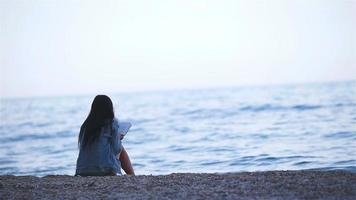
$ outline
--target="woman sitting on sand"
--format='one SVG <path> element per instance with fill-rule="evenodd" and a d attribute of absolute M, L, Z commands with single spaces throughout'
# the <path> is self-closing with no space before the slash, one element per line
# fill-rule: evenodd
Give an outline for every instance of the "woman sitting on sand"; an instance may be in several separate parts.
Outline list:
<path fill-rule="evenodd" d="M 123 138 L 118 132 L 118 121 L 114 115 L 113 105 L 111 99 L 105 95 L 97 95 L 92 103 L 90 112 L 80 129 L 80 133 L 78 138 L 79 154 L 76 167 L 76 175 L 85 176 L 100 176 L 121 174 L 121 166 L 126 173 L 127 174 L 134 175 L 134 171 L 131 164 L 129 157 L 121 142 Z"/>

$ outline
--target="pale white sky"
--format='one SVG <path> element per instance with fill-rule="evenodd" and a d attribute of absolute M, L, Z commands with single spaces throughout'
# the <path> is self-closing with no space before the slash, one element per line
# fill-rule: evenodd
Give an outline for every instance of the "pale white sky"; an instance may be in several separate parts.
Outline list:
<path fill-rule="evenodd" d="M 207 87 L 245 85 L 344 80 L 356 79 L 356 0 L 244 0 L 154 0 L 99 0 L 95 1 L 81 0 L 0 0 L 0 96 L 25 96 L 68 95 L 136 90 Z"/>

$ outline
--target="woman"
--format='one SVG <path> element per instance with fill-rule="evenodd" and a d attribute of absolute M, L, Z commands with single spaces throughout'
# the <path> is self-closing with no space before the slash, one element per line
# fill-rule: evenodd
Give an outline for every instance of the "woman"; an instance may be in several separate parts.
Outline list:
<path fill-rule="evenodd" d="M 128 175 L 135 175 L 128 155 L 121 143 L 122 136 L 118 134 L 118 122 L 114 115 L 112 100 L 107 95 L 97 95 L 94 99 L 88 116 L 81 127 L 78 139 L 79 153 L 76 168 L 76 175 L 85 176 L 100 176 L 121 174 L 121 166 Z"/>

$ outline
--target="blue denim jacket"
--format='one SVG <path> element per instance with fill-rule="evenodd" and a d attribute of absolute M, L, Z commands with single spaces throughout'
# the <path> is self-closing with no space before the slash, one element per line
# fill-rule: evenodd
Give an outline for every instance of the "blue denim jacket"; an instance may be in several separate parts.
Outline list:
<path fill-rule="evenodd" d="M 77 160 L 76 171 L 76 175 L 106 175 L 114 173 L 117 174 L 121 174 L 121 166 L 120 162 L 117 157 L 121 150 L 121 142 L 120 137 L 118 131 L 118 121 L 115 117 L 110 124 L 110 121 L 106 126 L 102 127 L 100 137 L 97 141 L 83 148 L 81 144 L 79 151 L 79 155 Z"/>

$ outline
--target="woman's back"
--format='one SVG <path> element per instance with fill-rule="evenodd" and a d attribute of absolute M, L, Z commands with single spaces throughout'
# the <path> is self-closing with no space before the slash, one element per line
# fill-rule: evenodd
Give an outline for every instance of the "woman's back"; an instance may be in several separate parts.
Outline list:
<path fill-rule="evenodd" d="M 98 139 L 93 142 L 89 145 L 83 145 L 83 142 L 80 142 L 79 157 L 78 155 L 77 163 L 76 174 L 84 176 L 107 175 L 121 174 L 120 162 L 117 157 L 120 152 L 121 148 L 121 141 L 118 134 L 118 122 L 116 118 L 105 124 L 100 130 L 100 135 Z"/>

